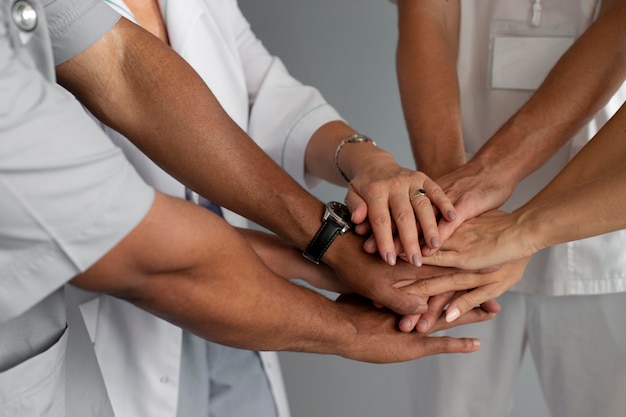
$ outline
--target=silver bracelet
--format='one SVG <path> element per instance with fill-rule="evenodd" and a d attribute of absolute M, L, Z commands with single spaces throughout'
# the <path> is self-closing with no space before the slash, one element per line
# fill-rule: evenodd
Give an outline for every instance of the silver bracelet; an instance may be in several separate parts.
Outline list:
<path fill-rule="evenodd" d="M 368 142 L 376 146 L 378 145 L 370 138 L 364 135 L 358 134 L 353 134 L 342 139 L 335 152 L 334 159 L 335 165 L 338 171 L 348 184 L 351 181 L 341 169 L 339 165 L 339 156 L 340 152 L 344 146 L 348 143 L 359 143 Z"/>

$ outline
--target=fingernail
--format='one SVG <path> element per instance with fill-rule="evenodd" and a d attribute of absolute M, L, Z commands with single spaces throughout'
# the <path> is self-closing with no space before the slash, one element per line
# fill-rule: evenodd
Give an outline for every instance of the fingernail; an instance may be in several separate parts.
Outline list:
<path fill-rule="evenodd" d="M 451 210 L 450 209 L 447 213 L 449 218 L 452 220 L 456 219 L 456 215 L 455 211 Z"/>
<path fill-rule="evenodd" d="M 430 240 L 431 246 L 435 247 L 439 247 L 440 245 L 440 241 L 438 237 L 437 236 L 433 236 Z"/>
<path fill-rule="evenodd" d="M 481 344 L 479 339 L 473 339 L 472 342 L 474 347 L 480 347 L 480 343 Z"/>
<path fill-rule="evenodd" d="M 399 327 L 401 331 L 408 332 L 409 332 L 413 329 L 411 320 L 407 319 L 408 318 L 403 318 L 399 323 Z"/>
<path fill-rule="evenodd" d="M 428 330 L 429 326 L 429 325 L 428 321 L 424 320 L 419 320 L 416 327 L 419 332 L 425 332 Z"/>
<path fill-rule="evenodd" d="M 453 308 L 453 309 L 447 312 L 446 315 L 446 322 L 451 322 L 457 319 L 460 315 L 460 310 L 457 308 Z"/>
<path fill-rule="evenodd" d="M 392 252 L 388 252 L 386 255 L 386 259 L 388 264 L 392 266 L 394 266 L 396 263 L 396 255 Z"/>
<path fill-rule="evenodd" d="M 422 258 L 420 254 L 414 254 L 412 258 L 412 263 L 416 266 L 422 266 Z"/>

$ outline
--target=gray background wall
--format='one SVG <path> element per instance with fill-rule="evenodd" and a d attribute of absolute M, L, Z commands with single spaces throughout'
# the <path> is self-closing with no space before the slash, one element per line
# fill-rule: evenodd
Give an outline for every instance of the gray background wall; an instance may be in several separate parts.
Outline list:
<path fill-rule="evenodd" d="M 281 57 L 292 74 L 305 83 L 316 86 L 324 95 L 356 129 L 372 137 L 406 166 L 414 166 L 401 110 L 395 74 L 395 46 L 397 35 L 395 6 L 386 0 L 240 0 L 240 6 L 250 21 L 253 29 L 271 52 Z M 280 353 L 281 361 L 293 417 L 411 417 L 415 415 L 409 399 L 412 394 L 408 369 L 404 364 L 382 365 L 364 364 L 336 357 L 294 353 Z M 536 374 L 527 355 L 523 361 L 511 417 L 547 417 L 548 413 L 536 379 Z M 344 191 L 337 187 L 322 184 L 314 193 L 323 201 L 334 199 L 343 200 Z"/>

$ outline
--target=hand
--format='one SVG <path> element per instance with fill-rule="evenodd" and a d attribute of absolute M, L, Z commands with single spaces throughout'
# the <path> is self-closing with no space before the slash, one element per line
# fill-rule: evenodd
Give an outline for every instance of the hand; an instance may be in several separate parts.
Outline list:
<path fill-rule="evenodd" d="M 428 296 L 447 293 L 453 290 L 467 290 L 466 292 L 451 300 L 446 310 L 446 321 L 451 322 L 477 306 L 490 302 L 511 288 L 514 284 L 520 280 L 530 258 L 525 258 L 505 264 L 496 269 L 491 269 L 487 272 L 460 272 L 416 282 L 412 286 L 411 292 Z M 487 310 L 492 311 L 497 306 L 487 303 Z"/>
<path fill-rule="evenodd" d="M 445 242 L 462 223 L 489 210 L 500 207 L 508 198 L 511 194 L 515 185 L 504 182 L 503 176 L 493 171 L 491 166 L 483 166 L 477 162 L 470 161 L 465 165 L 452 172 L 441 177 L 437 181 L 456 208 L 457 212 L 456 218 L 452 219 L 443 218 L 438 225 L 441 242 Z M 439 248 L 425 247 L 423 251 L 423 256 L 432 256 Z"/>
<path fill-rule="evenodd" d="M 395 265 L 399 253 L 403 253 L 408 262 L 420 267 L 421 263 L 420 233 L 427 247 L 437 250 L 441 241 L 437 225 L 436 213 L 438 209 L 448 221 L 452 221 L 456 216 L 454 207 L 449 199 L 438 185 L 423 173 L 401 167 L 390 157 L 385 159 L 379 155 L 363 165 L 368 168 L 358 171 L 351 182 L 345 200 L 352 214 L 352 220 L 357 225 L 356 232 L 362 235 L 373 231 L 373 237 L 366 242 L 365 249 L 369 254 L 378 251 L 382 259 L 391 265 Z M 401 251 L 394 242 L 393 234 L 397 230 Z M 419 192 L 421 188 L 427 194 L 423 197 Z"/>
<path fill-rule="evenodd" d="M 378 256 L 367 254 L 361 249 L 362 239 L 352 233 L 346 233 L 335 240 L 324 256 L 324 262 L 331 266 L 343 282 L 357 293 L 392 310 L 399 314 L 423 313 L 427 310 L 428 296 L 418 292 L 419 288 L 411 286 L 421 280 L 449 274 L 458 270 L 450 268 L 435 267 L 426 265 L 420 267 L 404 262 L 399 262 L 396 266 L 391 266 L 381 260 Z"/>
<path fill-rule="evenodd" d="M 468 291 L 459 291 L 455 292 L 451 291 L 446 293 L 430 297 L 428 304 L 428 311 L 422 314 L 404 315 L 399 323 L 399 329 L 404 332 L 410 332 L 415 330 L 421 333 L 427 333 L 431 332 L 433 326 L 444 312 L 447 305 L 453 300 L 457 298 Z M 496 314 L 502 309 L 495 299 L 493 299 L 481 304 L 479 308 L 482 308 L 485 312 Z"/>
<path fill-rule="evenodd" d="M 337 303 L 345 307 L 354 321 L 356 329 L 353 342 L 345 345 L 345 351 L 340 355 L 351 359 L 375 363 L 383 363 L 407 361 L 430 355 L 442 353 L 467 353 L 477 351 L 481 342 L 477 339 L 467 338 L 435 337 L 415 332 L 409 333 L 401 333 L 396 329 L 398 316 L 388 310 L 374 308 L 368 300 L 364 300 L 359 297 L 342 295 L 338 298 Z M 446 322 L 442 315 L 432 327 L 432 332 L 443 330 L 458 325 L 480 322 L 493 318 L 494 314 L 485 311 L 481 309 L 475 309 L 461 318 L 454 324 Z"/>
<path fill-rule="evenodd" d="M 478 270 L 526 257 L 532 256 L 538 250 L 529 239 L 525 238 L 522 232 L 526 231 L 515 227 L 517 223 L 517 214 L 493 210 L 466 221 L 458 227 L 452 235 L 444 244 L 439 251 L 428 257 L 424 257 L 423 263 L 433 265 L 453 267 L 468 270 Z"/>

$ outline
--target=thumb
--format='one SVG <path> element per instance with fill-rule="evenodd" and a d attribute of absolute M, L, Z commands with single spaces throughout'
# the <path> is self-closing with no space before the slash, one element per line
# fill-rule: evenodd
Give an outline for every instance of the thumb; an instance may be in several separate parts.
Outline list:
<path fill-rule="evenodd" d="M 357 193 L 350 189 L 349 189 L 346 195 L 345 199 L 345 203 L 349 210 L 351 214 L 351 219 L 353 223 L 358 224 L 363 223 L 367 217 L 367 204 L 365 200 L 360 197 Z"/>

